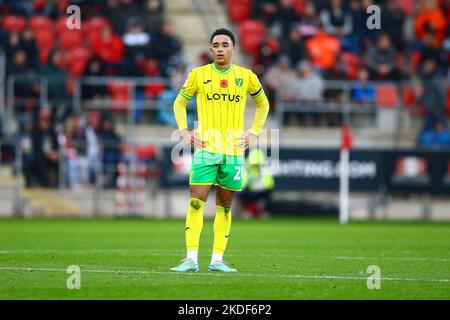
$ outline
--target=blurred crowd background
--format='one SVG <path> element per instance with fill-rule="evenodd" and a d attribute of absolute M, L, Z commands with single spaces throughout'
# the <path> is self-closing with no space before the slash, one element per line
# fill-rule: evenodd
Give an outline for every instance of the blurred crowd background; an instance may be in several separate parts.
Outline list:
<path fill-rule="evenodd" d="M 96 159 L 101 154 L 102 164 L 116 166 L 124 152 L 119 146 L 123 138 L 117 132 L 115 126 L 116 119 L 111 110 L 88 110 L 84 112 L 74 109 L 72 98 L 80 89 L 82 102 L 109 100 L 119 102 L 153 100 L 160 106 L 145 123 L 176 127 L 170 106 L 191 67 L 211 62 L 207 49 L 194 63 L 185 61 L 183 53 L 185 45 L 174 31 L 173 21 L 167 20 L 164 0 L 59 0 L 0 0 L 0 47 L 5 58 L 4 91 L 11 76 L 16 78 L 13 95 L 14 117 L 17 129 L 12 138 L 0 127 L 1 139 L 11 138 L 21 147 L 27 186 L 55 186 L 58 180 L 60 147 L 69 159 L 69 180 L 73 184 L 94 180 L 98 168 Z M 417 146 L 440 148 L 450 147 L 450 133 L 446 119 L 450 114 L 449 92 L 450 0 L 315 0 L 228 0 L 219 2 L 226 6 L 228 17 L 235 29 L 239 48 L 248 57 L 249 65 L 260 77 L 271 101 L 271 116 L 282 102 L 309 105 L 318 109 L 328 104 L 341 105 L 350 103 L 374 109 L 379 101 L 401 88 L 404 105 L 413 105 L 423 124 L 417 134 Z M 285 125 L 304 126 L 338 126 L 343 122 L 340 113 L 312 112 L 292 113 L 282 121 Z M 81 8 L 81 30 L 66 28 L 67 8 L 73 4 Z M 367 29 L 367 21 L 371 15 L 365 9 L 374 4 L 381 8 L 381 29 Z M 126 84 L 115 80 L 119 77 L 147 77 L 155 80 L 137 84 L 132 97 Z M 104 83 L 83 82 L 79 89 L 73 80 L 97 76 L 107 77 Z M 195 100 L 189 108 L 189 123 L 195 118 Z M 134 124 L 144 121 L 139 109 L 133 115 Z M 42 99 L 42 79 L 49 79 L 45 89 L 48 99 Z M 389 84 L 381 94 L 376 82 Z M 104 184 L 114 186 L 116 177 L 112 175 Z M 339 84 L 349 80 L 350 86 L 346 91 Z M 2 112 L 0 125 L 5 124 L 6 112 Z M 123 105 L 118 104 L 116 111 L 123 111 Z M 8 157 L 6 146 L 2 155 Z"/>

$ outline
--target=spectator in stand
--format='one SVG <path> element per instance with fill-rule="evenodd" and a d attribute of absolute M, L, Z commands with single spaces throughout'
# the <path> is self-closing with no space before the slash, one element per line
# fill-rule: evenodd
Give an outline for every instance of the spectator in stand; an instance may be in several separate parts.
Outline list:
<path fill-rule="evenodd" d="M 102 118 L 101 122 L 99 138 L 101 147 L 103 150 L 103 167 L 105 179 L 105 187 L 112 188 L 116 187 L 116 182 L 118 174 L 117 167 L 118 164 L 121 159 L 121 154 L 120 147 L 121 141 L 120 136 L 116 133 L 113 120 L 110 116 L 104 115 Z"/>
<path fill-rule="evenodd" d="M 330 85 L 331 86 L 324 91 L 324 97 L 327 102 L 342 103 L 344 102 L 344 92 L 341 86 L 337 86 L 337 82 L 344 81 L 348 80 L 346 69 L 346 65 L 342 61 L 338 61 L 333 68 L 326 70 L 323 74 L 323 79 L 327 81 L 333 81 L 334 83 Z"/>
<path fill-rule="evenodd" d="M 405 14 L 402 9 L 399 5 L 397 1 L 389 1 L 386 3 L 386 7 L 381 16 L 381 23 L 382 27 L 388 34 L 397 50 L 400 52 L 404 51 L 406 45 L 404 40 L 405 36 L 404 34 Z"/>
<path fill-rule="evenodd" d="M 33 118 L 30 113 L 25 113 L 19 116 L 19 126 L 18 131 L 15 138 L 16 144 L 20 149 L 22 156 L 22 163 L 23 171 L 25 178 L 25 184 L 27 188 L 32 187 L 34 182 L 33 179 L 33 151 L 32 146 Z"/>
<path fill-rule="evenodd" d="M 58 50 L 54 50 L 50 55 L 48 64 L 42 65 L 39 67 L 38 72 L 39 76 L 48 80 L 48 97 L 51 103 L 53 103 L 59 107 L 56 108 L 57 115 L 54 117 L 59 121 L 65 121 L 65 119 L 71 112 L 71 107 L 67 100 L 70 99 L 66 89 L 66 82 L 68 79 L 68 73 L 60 68 L 61 62 L 61 52 Z"/>
<path fill-rule="evenodd" d="M 252 5 L 251 16 L 255 19 L 263 21 L 264 24 L 269 27 L 276 21 L 278 12 L 278 0 L 263 0 L 261 1 L 252 1 Z"/>
<path fill-rule="evenodd" d="M 123 35 L 126 31 L 129 23 L 129 19 L 134 20 L 137 18 L 142 19 L 142 10 L 137 3 L 133 0 L 106 0 L 107 9 L 106 10 L 106 14 L 115 30 L 118 34 Z"/>
<path fill-rule="evenodd" d="M 40 88 L 39 83 L 31 80 L 35 76 L 35 72 L 27 66 L 27 56 L 24 50 L 20 49 L 13 54 L 11 62 L 6 65 L 7 76 L 14 74 L 18 80 L 15 84 L 14 89 L 14 94 L 17 99 L 16 104 L 17 110 L 20 112 L 25 111 L 32 111 L 37 109 L 40 95 Z"/>
<path fill-rule="evenodd" d="M 379 37 L 375 46 L 370 47 L 367 53 L 367 66 L 369 70 L 370 78 L 372 80 L 399 81 L 401 78 L 400 72 L 396 68 L 396 51 L 392 45 L 390 38 L 387 34 L 383 33 Z"/>
<path fill-rule="evenodd" d="M 414 27 L 417 39 L 422 42 L 426 36 L 432 36 L 432 46 L 436 48 L 440 47 L 444 38 L 445 33 L 448 23 L 443 13 L 440 9 L 437 0 L 423 0 L 419 2 L 419 12 L 416 17 L 414 23 Z"/>
<path fill-rule="evenodd" d="M 305 3 L 303 16 L 298 26 L 298 30 L 301 36 L 306 40 L 313 36 L 317 33 L 319 29 L 319 25 L 316 8 L 314 2 L 310 1 Z"/>
<path fill-rule="evenodd" d="M 297 90 L 296 95 L 296 100 L 311 106 L 323 101 L 324 86 L 324 82 L 321 75 L 313 70 L 313 67 L 309 61 L 304 60 L 300 62 L 297 68 L 300 76 L 297 80 L 296 83 Z M 320 113 L 313 112 L 309 112 L 304 114 L 306 123 L 312 123 L 315 125 L 319 125 Z"/>
<path fill-rule="evenodd" d="M 306 59 L 306 50 L 305 43 L 300 33 L 297 29 L 294 28 L 290 31 L 288 40 L 285 44 L 283 50 L 285 52 L 289 59 L 292 67 L 294 67 L 302 60 Z"/>
<path fill-rule="evenodd" d="M 330 5 L 326 9 L 322 10 L 319 17 L 321 25 L 323 26 L 324 31 L 338 38 L 341 42 L 343 50 L 350 50 L 356 45 L 352 41 L 351 34 L 353 29 L 352 20 L 352 16 L 350 12 L 343 7 L 342 0 L 330 0 Z"/>
<path fill-rule="evenodd" d="M 92 84 L 82 83 L 82 100 L 89 100 L 98 98 L 102 98 L 108 95 L 108 92 L 106 86 L 102 84 L 98 85 L 99 84 Z M 93 57 L 88 61 L 84 74 L 83 72 L 83 77 L 89 77 L 102 76 L 104 73 L 104 67 L 101 61 L 97 57 Z"/>
<path fill-rule="evenodd" d="M 362 49 L 362 43 L 364 36 L 365 32 L 363 31 L 367 29 L 366 23 L 367 19 L 366 14 L 362 6 L 361 0 L 351 0 L 349 6 L 349 12 L 352 18 L 352 31 L 349 36 L 354 44 L 351 51 L 357 54 L 360 54 Z"/>
<path fill-rule="evenodd" d="M 117 73 L 121 69 L 124 51 L 125 49 L 124 45 L 120 36 L 113 34 L 112 28 L 107 24 L 102 30 L 100 39 L 91 45 L 93 51 L 102 61 L 107 69 L 109 68 L 113 69 Z"/>
<path fill-rule="evenodd" d="M 163 4 L 161 0 L 147 0 L 145 3 L 145 13 L 144 17 L 145 21 L 145 31 L 150 34 L 159 33 L 164 22 L 164 15 Z"/>
<path fill-rule="evenodd" d="M 288 103 L 292 109 L 297 105 L 306 105 L 310 107 L 323 100 L 324 83 L 322 77 L 313 70 L 311 63 L 306 60 L 303 60 L 298 63 L 296 70 L 298 74 L 294 82 L 287 79 L 280 84 L 279 94 L 282 101 Z M 314 113 L 307 115 L 303 112 L 302 113 L 296 112 L 285 112 L 286 123 L 299 122 L 304 125 L 305 120 L 309 121 L 312 115 L 316 124 L 318 121 L 318 115 Z"/>
<path fill-rule="evenodd" d="M 425 122 L 424 129 L 434 128 L 436 122 L 443 121 L 445 118 L 445 92 L 443 80 L 442 70 L 438 68 L 438 65 L 435 60 L 430 58 L 425 61 L 421 67 L 420 74 L 422 82 L 423 92 L 418 102 L 423 104 L 425 109 Z"/>
<path fill-rule="evenodd" d="M 358 79 L 353 84 L 351 91 L 351 101 L 362 104 L 374 103 L 376 99 L 376 90 L 374 86 L 368 82 L 369 76 L 368 70 L 365 68 L 360 68 L 358 71 Z"/>
<path fill-rule="evenodd" d="M 21 49 L 25 51 L 27 55 L 27 64 L 28 68 L 33 69 L 37 68 L 39 64 L 39 60 L 37 59 L 39 58 L 38 51 L 33 33 L 30 28 L 25 28 L 22 32 L 20 41 L 19 45 Z"/>
<path fill-rule="evenodd" d="M 93 184 L 96 180 L 99 172 L 100 162 L 100 144 L 99 140 L 100 126 L 100 119 L 101 121 L 100 113 L 96 111 L 90 111 L 87 116 L 86 136 L 87 148 L 87 155 L 89 170 L 89 182 Z"/>
<path fill-rule="evenodd" d="M 272 106 L 271 110 L 273 111 L 275 105 L 276 97 L 276 93 L 281 91 L 285 83 L 294 83 L 297 77 L 296 74 L 291 67 L 289 57 L 285 55 L 281 56 L 276 64 L 270 67 L 264 75 L 262 80 L 263 80 L 266 91 L 269 101 L 271 101 L 270 105 Z"/>
<path fill-rule="evenodd" d="M 276 36 L 268 32 L 265 36 L 258 52 L 254 67 L 256 75 L 261 75 L 271 66 L 275 63 L 280 53 L 281 49 L 279 42 Z"/>
<path fill-rule="evenodd" d="M 152 42 L 152 48 L 151 52 L 159 61 L 161 67 L 162 75 L 166 76 L 170 73 L 169 69 L 174 68 L 178 60 L 181 53 L 181 43 L 177 36 L 174 33 L 174 29 L 173 24 L 169 22 L 166 22 L 162 25 L 161 32 L 155 34 L 154 39 Z"/>
<path fill-rule="evenodd" d="M 450 148 L 450 130 L 443 119 L 435 122 L 434 127 L 428 128 L 424 127 L 424 128 L 419 134 L 417 138 L 417 144 L 422 147 L 441 148 Z"/>
<path fill-rule="evenodd" d="M 323 30 L 321 27 L 316 34 L 312 37 L 307 40 L 306 45 L 307 51 L 311 62 L 314 67 L 319 70 L 322 71 L 332 68 L 336 62 L 337 56 L 341 49 L 341 45 L 339 39 L 334 36 L 330 35 Z"/>
<path fill-rule="evenodd" d="M 51 112 L 48 108 L 44 108 L 39 111 L 37 122 L 37 124 L 33 126 L 32 137 L 33 166 L 31 179 L 35 179 L 39 187 L 55 187 L 58 185 L 59 167 L 59 145 L 56 132 L 52 126 L 51 117 Z"/>
<path fill-rule="evenodd" d="M 125 49 L 126 67 L 126 71 L 124 75 L 129 76 L 142 76 L 142 72 L 139 67 L 139 65 L 144 59 L 145 61 L 145 56 L 150 54 L 149 50 L 151 49 L 150 45 L 151 41 L 151 36 L 147 33 L 143 31 L 143 27 L 141 23 L 137 19 L 129 20 L 126 32 L 123 37 L 123 41 L 125 45 L 126 51 Z"/>
<path fill-rule="evenodd" d="M 294 5 L 294 0 L 279 0 L 279 7 L 276 19 L 280 23 L 281 27 L 281 44 L 286 43 L 290 31 L 296 24 L 300 20 L 295 10 Z"/>
<path fill-rule="evenodd" d="M 72 115 L 67 119 L 64 134 L 64 144 L 63 142 L 65 156 L 68 162 L 68 180 L 70 187 L 75 190 L 79 190 L 88 183 L 88 170 L 87 147 L 87 143 L 84 125 L 80 115 Z"/>

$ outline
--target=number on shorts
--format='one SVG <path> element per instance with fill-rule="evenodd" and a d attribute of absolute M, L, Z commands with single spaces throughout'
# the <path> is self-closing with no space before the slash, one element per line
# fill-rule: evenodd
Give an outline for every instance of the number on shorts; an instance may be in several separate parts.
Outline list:
<path fill-rule="evenodd" d="M 237 171 L 236 175 L 234 176 L 234 180 L 241 180 L 241 168 L 242 170 L 241 166 L 236 166 L 234 167 Z"/>

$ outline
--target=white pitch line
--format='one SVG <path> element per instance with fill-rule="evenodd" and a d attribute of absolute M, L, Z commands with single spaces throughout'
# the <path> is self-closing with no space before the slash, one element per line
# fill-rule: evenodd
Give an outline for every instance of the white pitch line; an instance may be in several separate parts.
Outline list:
<path fill-rule="evenodd" d="M 309 275 L 295 274 L 291 275 L 275 274 L 259 274 L 239 273 L 235 273 L 231 276 L 255 277 L 290 278 L 315 279 L 322 279 L 357 280 L 367 280 L 367 277 L 348 276 L 330 275 Z M 213 275 L 212 273 L 179 273 L 160 271 L 138 270 L 112 270 L 90 269 L 81 269 L 81 272 L 94 273 L 138 274 L 161 274 L 203 276 L 209 276 Z M 25 271 L 62 272 L 66 273 L 66 269 L 54 268 L 44 268 L 22 267 L 8 267 L 0 266 L 0 270 L 8 271 Z M 385 281 L 401 281 L 424 282 L 450 282 L 450 279 L 426 279 L 408 278 L 387 277 L 378 279 Z M 215 273 L 214 275 L 226 276 L 225 274 Z"/>
<path fill-rule="evenodd" d="M 184 251 L 176 250 L 152 249 L 64 249 L 66 250 L 58 249 L 24 249 L 22 250 L 0 250 L 0 254 L 19 254 L 48 253 L 80 254 L 95 253 L 102 253 L 106 254 L 115 253 L 132 254 L 141 253 L 145 254 L 150 253 L 155 255 L 180 256 L 184 255 Z M 381 256 L 378 257 L 374 256 L 328 256 L 306 255 L 301 255 L 291 254 L 281 255 L 277 254 L 278 257 L 301 258 L 326 258 L 343 260 L 347 259 L 364 260 L 374 259 L 385 260 L 421 261 L 431 261 L 450 262 L 450 258 L 419 257 L 403 257 Z M 268 257 L 273 258 L 273 255 L 269 254 L 253 254 L 259 257 Z M 229 254 L 226 256 L 236 256 L 239 254 Z M 250 253 L 246 253 L 246 255 L 253 255 Z"/>

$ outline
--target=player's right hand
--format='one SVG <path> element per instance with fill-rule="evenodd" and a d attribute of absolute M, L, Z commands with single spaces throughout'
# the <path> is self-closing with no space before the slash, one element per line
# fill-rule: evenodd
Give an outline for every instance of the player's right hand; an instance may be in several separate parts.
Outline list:
<path fill-rule="evenodd" d="M 181 131 L 181 132 L 184 142 L 188 145 L 195 148 L 202 149 L 205 147 L 205 142 L 199 138 L 197 134 L 196 135 L 195 130 L 190 131 L 187 129 L 185 129 Z"/>

